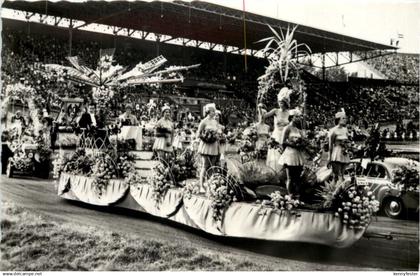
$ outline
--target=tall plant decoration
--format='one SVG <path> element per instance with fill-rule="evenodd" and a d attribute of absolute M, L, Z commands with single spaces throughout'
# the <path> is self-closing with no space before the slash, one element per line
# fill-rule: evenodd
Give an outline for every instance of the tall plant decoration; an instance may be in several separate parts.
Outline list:
<path fill-rule="evenodd" d="M 279 33 L 272 27 L 268 25 L 273 34 L 273 36 L 265 38 L 257 42 L 268 42 L 263 50 L 263 54 L 267 57 L 269 64 L 266 68 L 264 75 L 260 76 L 258 79 L 259 86 L 258 97 L 259 101 L 275 84 L 279 83 L 278 78 L 279 77 L 282 83 L 289 79 L 291 71 L 295 70 L 297 72 L 299 68 L 296 59 L 299 55 L 307 55 L 312 52 L 308 45 L 301 43 L 299 44 L 295 38 L 294 40 L 294 34 L 298 26 L 297 25 L 292 28 L 288 27 L 285 34 L 281 28 Z"/>

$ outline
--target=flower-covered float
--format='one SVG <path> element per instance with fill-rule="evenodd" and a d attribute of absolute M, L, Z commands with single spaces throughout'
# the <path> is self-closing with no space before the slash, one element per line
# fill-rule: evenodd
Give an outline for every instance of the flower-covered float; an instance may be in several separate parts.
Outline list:
<path fill-rule="evenodd" d="M 135 169 L 133 158 L 130 154 L 112 151 L 96 151 L 89 154 L 80 149 L 65 160 L 57 160 L 53 173 L 58 178 L 57 185 L 58 195 L 63 198 L 101 206 L 116 206 L 143 212 L 180 223 L 210 233 L 214 235 L 280 241 L 304 242 L 322 244 L 334 247 L 348 247 L 361 238 L 366 230 L 377 208 L 378 203 L 367 187 L 358 185 L 354 180 L 336 184 L 316 182 L 316 174 L 307 167 L 302 180 L 306 192 L 298 199 L 285 193 L 284 172 L 277 173 L 255 161 L 243 163 L 233 160 L 228 160 L 228 168 L 214 167 L 210 169 L 207 184 L 209 190 L 207 194 L 200 194 L 195 176 L 195 155 L 189 148 L 169 161 L 159 160 L 149 160 L 150 170 L 147 174 Z"/>
<path fill-rule="evenodd" d="M 245 136 L 238 151 L 241 155 L 240 161 L 227 157 L 225 165 L 212 167 L 207 170 L 206 193 L 201 193 L 196 179 L 196 153 L 190 148 L 176 152 L 169 160 L 152 159 L 143 157 L 141 161 L 135 161 L 129 154 L 111 150 L 94 150 L 87 154 L 81 149 L 68 158 L 57 160 L 54 172 L 57 179 L 57 192 L 60 197 L 100 206 L 115 206 L 143 212 L 172 221 L 219 236 L 257 239 L 274 241 L 303 242 L 327 245 L 333 247 L 348 247 L 360 239 L 366 231 L 377 208 L 378 204 L 368 187 L 359 185 L 354 177 L 347 181 L 337 183 L 320 180 L 317 176 L 317 168 L 314 164 L 306 166 L 301 176 L 301 194 L 297 196 L 288 194 L 285 187 L 285 170 L 275 171 L 260 162 L 262 153 L 255 150 L 256 136 L 254 130 L 250 129 L 249 133 Z M 265 76 L 260 79 L 260 99 L 264 96 L 273 85 L 274 74 L 280 73 L 282 79 L 287 77 L 292 56 L 291 52 L 298 54 L 296 41 L 292 39 L 293 31 L 288 33 L 282 39 L 277 33 L 273 41 L 277 42 L 279 49 L 267 46 L 266 51 L 275 51 L 271 55 L 281 54 L 280 59 L 269 59 L 270 65 Z M 200 134 L 201 141 L 210 143 L 216 139 L 215 133 L 205 132 Z M 229 143 L 232 138 L 228 135 L 222 138 Z M 140 162 L 143 166 L 139 169 L 135 162 Z M 275 144 L 267 146 L 276 148 Z"/>

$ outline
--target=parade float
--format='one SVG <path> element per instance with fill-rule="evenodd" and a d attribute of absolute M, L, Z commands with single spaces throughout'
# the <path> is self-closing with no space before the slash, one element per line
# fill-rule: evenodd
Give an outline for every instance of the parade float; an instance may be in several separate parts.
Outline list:
<path fill-rule="evenodd" d="M 14 177 L 18 175 L 36 176 L 44 178 L 48 178 L 51 167 L 50 162 L 51 151 L 50 146 L 50 137 L 45 131 L 50 127 L 51 119 L 47 116 L 43 116 L 39 106 L 40 99 L 36 94 L 36 89 L 22 83 L 18 83 L 13 85 L 9 85 L 5 88 L 7 97 L 6 102 L 12 101 L 13 106 L 16 101 L 28 107 L 29 113 L 28 115 L 30 123 L 28 123 L 20 111 L 12 115 L 9 130 L 1 137 L 8 141 L 8 146 L 13 155 L 7 159 L 6 175 L 10 178 Z"/>
<path fill-rule="evenodd" d="M 157 159 L 143 152 L 124 151 L 112 146 L 98 147 L 94 144 L 88 148 L 80 148 L 70 155 L 62 156 L 54 161 L 54 176 L 57 180 L 57 191 L 59 196 L 65 199 L 78 201 L 93 205 L 121 207 L 146 213 L 182 224 L 218 236 L 258 239 L 273 241 L 314 243 L 335 247 L 349 247 L 363 236 L 374 214 L 377 210 L 378 204 L 368 187 L 358 185 L 355 177 L 347 181 L 336 183 L 328 181 L 328 176 L 319 175 L 315 165 L 306 166 L 302 175 L 303 192 L 299 198 L 287 194 L 285 187 L 285 171 L 276 172 L 260 162 L 262 151 L 255 151 L 255 132 L 251 131 L 243 137 L 238 160 L 227 158 L 224 165 L 212 167 L 207 172 L 207 193 L 200 193 L 196 175 L 197 165 L 197 156 L 192 147 L 179 151 L 168 159 Z M 259 79 L 260 85 L 258 100 L 262 100 L 269 90 L 275 87 L 276 77 L 279 73 L 283 82 L 294 67 L 293 58 L 297 56 L 299 46 L 293 38 L 295 28 L 279 35 L 273 28 L 274 37 L 269 39 L 265 50 L 270 58 L 266 74 Z M 69 59 L 75 67 L 67 71 L 73 80 L 82 81 L 95 87 L 93 93 L 99 104 L 103 104 L 110 95 L 111 88 L 120 81 L 127 80 L 126 84 L 145 83 L 152 81 L 150 73 L 145 73 L 143 78 L 133 77 L 138 73 L 154 67 L 140 65 L 123 74 L 120 67 L 112 67 L 105 57 L 101 62 L 105 62 L 108 69 L 113 68 L 108 75 L 108 82 L 96 83 L 100 74 L 77 64 L 77 59 Z M 55 70 L 62 69 L 57 64 L 49 67 Z M 86 79 L 85 74 L 90 74 L 92 79 Z M 152 64 L 160 64 L 158 59 Z M 160 72 L 172 72 L 168 69 Z M 278 147 L 272 143 L 271 148 Z"/>

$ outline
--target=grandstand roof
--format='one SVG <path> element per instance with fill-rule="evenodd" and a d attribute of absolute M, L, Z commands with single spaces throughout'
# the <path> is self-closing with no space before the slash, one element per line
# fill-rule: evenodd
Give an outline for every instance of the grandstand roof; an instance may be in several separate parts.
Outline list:
<path fill-rule="evenodd" d="M 60 1 L 56 2 L 42 1 L 29 2 L 25 1 L 3 1 L 3 8 L 6 8 L 84 21 L 88 23 L 95 23 L 162 34 L 177 38 L 183 38 L 237 47 L 244 48 L 243 27 L 243 15 L 241 11 L 201 1 L 186 2 L 182 1 L 167 2 L 155 1 L 115 1 L 111 2 L 101 1 L 75 2 Z M 373 42 L 318 29 L 300 25 L 295 33 L 295 37 L 299 43 L 306 43 L 311 49 L 313 53 L 351 51 L 362 51 L 396 49 L 392 46 Z M 246 12 L 247 48 L 257 50 L 263 48 L 264 44 L 255 42 L 272 34 L 266 24 L 276 27 L 286 29 L 288 25 L 294 25 L 292 23 Z"/>

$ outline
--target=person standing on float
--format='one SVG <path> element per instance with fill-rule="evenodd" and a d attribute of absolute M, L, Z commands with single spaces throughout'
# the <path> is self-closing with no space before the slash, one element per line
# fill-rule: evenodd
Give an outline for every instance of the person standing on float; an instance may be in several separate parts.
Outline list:
<path fill-rule="evenodd" d="M 200 188 L 200 192 L 206 192 L 204 184 L 207 170 L 211 167 L 217 165 L 220 154 L 219 144 L 218 140 L 212 143 L 207 143 L 202 140 L 200 138 L 200 134 L 205 130 L 213 130 L 217 133 L 219 129 L 219 123 L 215 120 L 216 111 L 216 107 L 214 103 L 211 104 L 207 104 L 204 108 L 204 114 L 205 118 L 201 120 L 196 135 L 196 140 L 200 139 L 199 143 L 197 152 L 201 155 L 201 166 L 199 182 Z"/>
<path fill-rule="evenodd" d="M 346 144 L 349 139 L 348 135 L 347 122 L 347 118 L 343 109 L 342 111 L 335 114 L 335 126 L 329 130 L 329 146 L 328 167 L 332 167 L 334 182 L 340 181 L 344 181 L 344 171 L 347 165 L 350 161 L 350 158 L 347 152 L 346 148 Z"/>
<path fill-rule="evenodd" d="M 300 187 L 301 181 L 301 176 L 305 159 L 304 149 L 299 145 L 301 140 L 305 138 L 302 129 L 302 112 L 298 109 L 294 109 L 289 112 L 290 113 L 289 118 L 290 123 L 284 128 L 282 136 L 281 144 L 284 150 L 278 162 L 280 166 L 283 166 L 286 170 L 287 179 L 286 182 L 286 187 L 289 194 L 299 197 L 301 191 Z"/>
<path fill-rule="evenodd" d="M 281 144 L 282 138 L 283 129 L 289 124 L 289 117 L 290 99 L 289 97 L 292 92 L 290 88 L 290 83 L 288 80 L 286 83 L 286 87 L 282 88 L 278 94 L 277 99 L 279 108 L 273 109 L 267 113 L 264 112 L 261 106 L 258 107 L 263 120 L 268 118 L 274 115 L 274 129 L 271 136 L 277 143 Z M 273 169 L 276 173 L 282 169 L 279 165 L 278 161 L 281 155 L 278 149 L 269 149 L 267 155 L 266 165 Z"/>
<path fill-rule="evenodd" d="M 174 127 L 173 123 L 171 119 L 171 111 L 170 106 L 166 105 L 162 107 L 162 118 L 157 122 L 156 127 L 156 134 L 155 141 L 153 146 L 153 150 L 157 153 L 158 157 L 166 161 L 168 160 L 168 155 L 173 153 L 173 145 L 172 147 L 173 139 L 173 135 Z M 163 133 L 159 133 L 159 128 L 165 132 Z"/>

